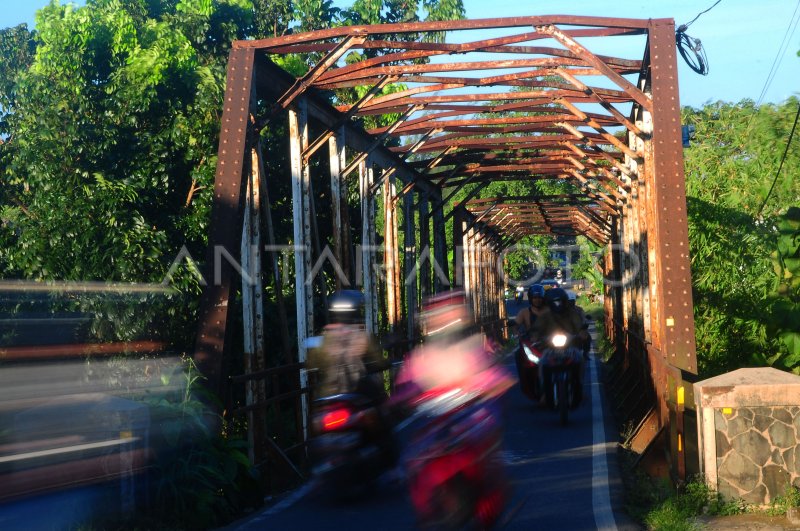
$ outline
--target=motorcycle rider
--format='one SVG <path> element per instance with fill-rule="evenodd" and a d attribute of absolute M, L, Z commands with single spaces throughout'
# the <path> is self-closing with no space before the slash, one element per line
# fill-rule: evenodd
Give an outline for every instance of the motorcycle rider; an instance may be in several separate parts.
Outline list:
<path fill-rule="evenodd" d="M 551 288 L 546 294 L 546 301 L 549 311 L 542 314 L 536 321 L 534 328 L 534 336 L 540 340 L 546 340 L 556 333 L 561 332 L 572 338 L 573 346 L 582 347 L 586 342 L 589 336 L 584 324 L 584 319 L 574 306 L 570 305 L 568 295 L 564 288 Z M 576 394 L 575 402 L 579 404 L 582 391 L 583 369 L 584 365 L 582 356 L 579 356 L 577 369 L 574 373 Z M 543 360 L 542 367 L 546 366 Z"/>
<path fill-rule="evenodd" d="M 530 286 L 528 290 L 528 296 L 529 304 L 528 308 L 518 312 L 515 319 L 520 335 L 529 334 L 533 331 L 534 325 L 537 319 L 540 315 L 548 310 L 545 301 L 545 290 L 543 286 L 537 283 Z"/>
<path fill-rule="evenodd" d="M 475 374 L 480 372 L 488 365 L 489 359 L 484 350 L 484 339 L 472 330 L 473 325 L 471 313 L 466 305 L 463 292 L 457 291 L 450 291 L 430 297 L 423 306 L 420 318 L 425 339 L 424 344 L 410 353 L 402 371 L 402 380 L 413 381 L 418 390 L 425 391 L 438 387 L 447 387 L 469 379 Z"/>
<path fill-rule="evenodd" d="M 380 373 L 390 367 L 391 363 L 382 356 L 377 344 L 366 331 L 364 320 L 364 295 L 358 290 L 342 290 L 333 294 L 329 299 L 329 308 L 330 322 L 323 330 L 321 347 L 309 350 L 306 364 L 309 373 L 316 374 L 317 389 L 316 396 L 320 397 L 353 392 L 365 395 L 379 404 L 385 402 L 388 397 Z"/>
<path fill-rule="evenodd" d="M 442 528 L 463 528 L 465 519 L 477 519 L 481 528 L 489 527 L 497 518 L 505 501 L 505 480 L 498 451 L 501 446 L 500 414 L 495 400 L 513 384 L 513 380 L 486 349 L 483 334 L 477 332 L 471 310 L 462 291 L 451 291 L 432 296 L 424 302 L 420 317 L 425 340 L 423 344 L 410 352 L 398 376 L 398 387 L 405 391 L 393 394 L 393 400 L 399 400 L 416 408 L 428 408 L 408 446 L 406 462 L 411 499 L 422 525 L 435 524 Z M 479 496 L 476 501 L 464 496 L 464 492 L 453 486 L 467 481 L 469 496 Z M 453 503 L 438 503 L 437 495 Z"/>

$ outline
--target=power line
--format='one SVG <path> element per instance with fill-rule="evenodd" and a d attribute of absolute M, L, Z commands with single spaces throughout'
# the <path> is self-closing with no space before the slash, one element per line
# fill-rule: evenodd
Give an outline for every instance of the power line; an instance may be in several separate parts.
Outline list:
<path fill-rule="evenodd" d="M 680 32 L 684 32 L 692 24 L 703 14 L 708 12 L 721 2 L 721 0 L 717 0 L 716 2 L 707 9 L 699 13 L 688 23 L 681 25 L 678 30 Z"/>
<path fill-rule="evenodd" d="M 756 217 L 760 217 L 762 211 L 772 193 L 786 158 L 800 117 L 800 106 L 799 104 L 798 109 L 782 158 L 768 193 L 761 205 L 756 216 Z"/>
<path fill-rule="evenodd" d="M 786 50 L 788 46 L 800 20 L 798 13 L 800 10 L 800 0 L 799 0 L 790 20 L 788 26 L 771 67 L 764 85 L 756 103 L 756 106 L 760 105 L 777 73 Z"/>
<path fill-rule="evenodd" d="M 705 10 L 697 14 L 690 22 L 680 25 L 676 30 L 676 44 L 680 54 L 693 71 L 702 75 L 707 75 L 709 71 L 709 65 L 707 57 L 701 43 L 700 39 L 696 39 L 686 34 L 686 30 L 703 14 L 708 12 L 722 1 L 718 0 L 715 3 Z"/>

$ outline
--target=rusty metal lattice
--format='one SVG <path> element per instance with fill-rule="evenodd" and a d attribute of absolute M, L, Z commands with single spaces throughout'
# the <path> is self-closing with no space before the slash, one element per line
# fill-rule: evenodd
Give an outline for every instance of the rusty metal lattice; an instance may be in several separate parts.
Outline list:
<path fill-rule="evenodd" d="M 644 447 L 656 440 L 646 433 L 672 433 L 667 405 L 682 382 L 679 371 L 696 372 L 673 20 L 551 16 L 342 27 L 269 39 L 234 42 L 230 57 L 210 243 L 237 255 L 242 209 L 240 198 L 251 149 L 259 148 L 258 132 L 289 110 L 294 216 L 294 243 L 320 251 L 308 170 L 312 159 L 328 143 L 333 211 L 334 258 L 362 268 L 370 330 L 378 331 L 379 290 L 385 299 L 386 327 L 413 339 L 413 313 L 420 296 L 454 283 L 464 286 L 478 316 L 490 324 L 504 317 L 503 281 L 491 266 L 513 242 L 529 235 L 583 236 L 606 249 L 602 273 L 612 282 L 605 289 L 608 330 L 622 347 L 635 335 L 648 345 L 623 354 L 640 357 L 637 366 L 650 368 L 647 385 L 654 391 L 657 426 L 636 439 Z M 205 290 L 196 358 L 216 389 L 223 387 L 227 306 L 232 296 L 232 270 L 224 264 L 217 283 Z M 361 257 L 349 256 L 349 226 L 341 189 L 351 173 L 358 173 L 363 245 L 375 243 L 376 196 L 381 196 L 386 248 L 383 261 L 389 280 L 378 281 L 371 272 L 378 260 L 368 249 Z M 304 338 L 313 332 L 315 295 L 304 276 L 313 259 L 297 253 L 297 363 L 305 361 Z M 479 198 L 480 191 L 493 182 L 535 180 L 562 182 L 562 193 Z M 270 58 L 289 54 L 309 54 L 310 69 L 298 79 L 274 64 Z M 452 218 L 452 268 L 449 263 L 445 225 Z M 396 209 L 402 209 L 404 241 L 401 258 Z M 416 273 L 417 279 L 400 289 L 400 279 Z M 452 42 L 434 42 L 444 31 Z M 250 100 L 251 86 L 262 105 Z M 361 54 L 358 61 L 347 61 L 352 52 Z M 310 137 L 308 123 L 314 124 L 315 137 Z M 383 124 L 365 130 L 362 123 Z"/>

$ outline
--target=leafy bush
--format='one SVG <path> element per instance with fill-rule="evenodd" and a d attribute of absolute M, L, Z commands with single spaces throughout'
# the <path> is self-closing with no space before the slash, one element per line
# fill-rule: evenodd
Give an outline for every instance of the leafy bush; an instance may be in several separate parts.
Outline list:
<path fill-rule="evenodd" d="M 259 506 L 261 489 L 256 472 L 246 455 L 247 443 L 233 434 L 226 434 L 222 420 L 211 412 L 200 385 L 200 377 L 190 360 L 186 360 L 184 392 L 179 396 L 149 400 L 154 427 L 151 444 L 159 450 L 156 458 L 153 503 L 150 517 L 158 521 L 160 525 L 170 525 L 178 528 L 197 529 L 221 525 L 241 513 L 246 506 Z"/>

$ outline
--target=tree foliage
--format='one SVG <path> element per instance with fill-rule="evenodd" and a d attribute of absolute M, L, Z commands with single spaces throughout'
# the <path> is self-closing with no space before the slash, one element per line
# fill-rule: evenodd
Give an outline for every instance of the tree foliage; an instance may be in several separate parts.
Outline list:
<path fill-rule="evenodd" d="M 685 151 L 690 250 L 693 279 L 698 356 L 701 373 L 713 374 L 749 365 L 772 365 L 787 369 L 797 368 L 785 345 L 776 336 L 775 325 L 777 317 L 772 297 L 775 285 L 771 256 L 778 244 L 777 216 L 788 207 L 800 203 L 800 184 L 796 178 L 800 167 L 800 151 L 790 150 L 772 193 L 761 216 L 759 209 L 776 174 L 798 104 L 797 99 L 793 98 L 780 105 L 765 105 L 757 107 L 747 100 L 734 104 L 720 102 L 697 109 L 683 109 L 684 123 L 694 124 L 698 132 L 691 148 Z"/>

